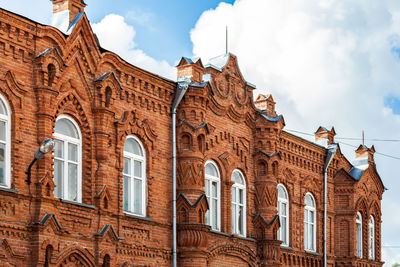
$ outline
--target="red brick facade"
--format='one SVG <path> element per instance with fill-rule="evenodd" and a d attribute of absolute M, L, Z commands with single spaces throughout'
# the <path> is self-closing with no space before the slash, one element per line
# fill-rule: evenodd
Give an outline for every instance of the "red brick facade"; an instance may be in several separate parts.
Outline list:
<path fill-rule="evenodd" d="M 0 93 L 9 107 L 10 140 L 10 184 L 0 188 L 0 266 L 172 266 L 172 135 L 171 108 L 178 84 L 128 64 L 113 53 L 104 50 L 98 45 L 85 14 L 77 23 L 68 37 L 53 27 L 39 24 L 5 10 L 0 10 Z M 323 266 L 323 171 L 327 149 L 286 132 L 283 117 L 276 114 L 273 96 L 261 96 L 253 103 L 253 85 L 247 83 L 239 71 L 237 57 L 229 54 L 220 58 L 225 64 L 205 65 L 199 60 L 182 59 L 178 66 L 179 76 L 192 76 L 192 82 L 177 111 L 177 178 L 178 266 Z M 354 168 L 338 149 L 328 169 L 327 230 L 327 266 L 381 266 L 381 199 L 384 189 L 373 160 L 374 148 L 359 147 L 357 156 L 368 159 L 368 167 L 360 173 L 353 172 Z M 50 154 L 37 161 L 32 169 L 32 183 L 28 185 L 26 171 L 39 144 L 47 137 L 53 137 L 56 119 L 61 115 L 69 115 L 77 124 L 81 133 L 82 201 L 78 203 L 54 197 L 54 156 Z M 124 142 L 129 135 L 140 139 L 145 151 L 145 217 L 129 215 L 123 209 L 123 158 Z M 209 206 L 205 193 L 204 164 L 210 159 L 217 165 L 220 176 L 220 227 L 218 232 L 205 224 L 205 214 Z M 245 180 L 245 236 L 232 235 L 231 176 L 234 170 L 240 170 Z M 316 205 L 316 252 L 306 252 L 304 245 L 304 219 L 305 197 L 308 192 L 313 195 Z M 289 230 L 288 246 L 282 247 L 277 235 L 280 223 L 277 213 L 277 184 L 283 184 L 288 192 Z M 363 258 L 356 257 L 356 212 L 362 215 Z M 369 217 L 374 216 L 375 260 L 369 259 Z M 318 138 L 334 143 L 334 132 L 322 128 L 317 132 Z"/>

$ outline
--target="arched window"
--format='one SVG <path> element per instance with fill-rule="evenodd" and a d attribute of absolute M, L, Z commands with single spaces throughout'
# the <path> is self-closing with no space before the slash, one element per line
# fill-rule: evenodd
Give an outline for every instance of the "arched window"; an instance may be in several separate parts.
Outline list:
<path fill-rule="evenodd" d="M 371 259 L 375 259 L 375 229 L 374 218 L 371 214 L 369 222 L 369 258 Z"/>
<path fill-rule="evenodd" d="M 123 208 L 126 212 L 141 216 L 145 216 L 146 214 L 145 197 L 146 199 L 146 174 L 145 170 L 146 170 L 145 152 L 141 143 L 136 137 L 132 136 L 128 136 L 125 142 L 124 147 L 124 151 L 123 155 L 124 159 L 123 176 Z"/>
<path fill-rule="evenodd" d="M 316 207 L 314 198 L 311 193 L 307 193 L 305 197 L 305 201 L 304 220 L 304 242 L 305 250 L 311 251 L 315 251 L 316 249 Z"/>
<path fill-rule="evenodd" d="M 280 221 L 280 227 L 278 230 L 278 239 L 282 241 L 282 245 L 288 246 L 289 244 L 289 204 L 287 191 L 285 187 L 281 184 L 278 184 L 277 189 L 278 187 L 278 198 L 277 205 L 278 213 Z"/>
<path fill-rule="evenodd" d="M 215 163 L 211 161 L 207 161 L 205 165 L 205 191 L 209 205 L 209 209 L 206 213 L 206 224 L 210 225 L 214 230 L 220 230 L 220 175 L 217 167 Z"/>
<path fill-rule="evenodd" d="M 56 186 L 54 192 L 54 196 L 72 201 L 81 202 L 81 167 L 82 163 L 81 156 L 81 149 L 82 143 L 80 131 L 78 126 L 74 120 L 67 116 L 62 115 L 57 118 L 54 135 L 55 139 L 54 160 L 54 181 Z"/>
<path fill-rule="evenodd" d="M 246 236 L 246 187 L 245 180 L 242 173 L 238 170 L 234 170 L 232 174 L 231 180 L 235 182 L 232 187 L 231 191 L 232 203 L 231 209 L 232 211 L 232 233 L 237 235 Z"/>
<path fill-rule="evenodd" d="M 362 217 L 360 212 L 357 212 L 356 219 L 356 242 L 357 256 L 361 258 L 362 258 Z"/>
<path fill-rule="evenodd" d="M 0 186 L 9 188 L 11 185 L 11 138 L 10 131 L 11 127 L 10 113 L 11 113 L 6 100 L 1 94 L 0 97 Z"/>

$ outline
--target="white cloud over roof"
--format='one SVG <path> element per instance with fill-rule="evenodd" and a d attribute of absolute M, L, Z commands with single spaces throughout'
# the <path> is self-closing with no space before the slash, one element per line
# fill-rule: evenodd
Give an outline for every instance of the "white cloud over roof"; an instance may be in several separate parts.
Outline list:
<path fill-rule="evenodd" d="M 400 138 L 400 116 L 384 105 L 384 99 L 388 94 L 400 98 L 400 60 L 400 4 L 396 1 L 292 0 L 286 1 L 264 0 L 237 0 L 233 5 L 222 3 L 216 8 L 204 12 L 191 32 L 194 56 L 200 56 L 206 64 L 210 58 L 225 52 L 225 27 L 228 26 L 229 51 L 237 55 L 239 64 L 245 79 L 256 84 L 258 89 L 253 93 L 272 93 L 277 104 L 278 113 L 285 115 L 286 128 L 300 130 L 313 133 L 319 125 L 334 125 L 338 136 L 361 137 L 361 131 L 365 130 L 366 138 Z M 383 210 L 383 245 L 387 244 L 400 246 L 400 236 L 397 223 L 400 219 L 400 214 L 392 211 L 393 203 L 400 206 L 400 200 L 397 195 L 400 184 L 398 177 L 398 161 L 375 154 L 378 170 L 388 191 L 384 193 Z M 377 151 L 400 157 L 400 143 L 374 142 Z M 384 259 L 388 264 L 393 262 L 400 249 L 384 249 Z M 342 150 L 350 159 L 354 159 L 354 149 L 341 144 Z M 356 147 L 360 143 L 352 142 Z M 368 147 L 373 143 L 367 142 Z"/>

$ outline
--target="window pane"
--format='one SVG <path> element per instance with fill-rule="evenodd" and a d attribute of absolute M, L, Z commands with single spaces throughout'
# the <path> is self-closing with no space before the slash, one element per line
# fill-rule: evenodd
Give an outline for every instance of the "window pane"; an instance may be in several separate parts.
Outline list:
<path fill-rule="evenodd" d="M 282 185 L 279 185 L 278 188 L 278 197 L 283 199 L 287 199 L 287 196 L 285 191 Z"/>
<path fill-rule="evenodd" d="M 143 152 L 141 147 L 139 143 L 133 138 L 127 138 L 124 145 L 124 151 L 126 151 L 133 154 L 140 156 L 143 156 Z"/>
<path fill-rule="evenodd" d="M 243 218 L 244 214 L 243 213 L 243 207 L 241 206 L 239 206 L 238 222 L 238 228 L 239 234 L 242 234 L 242 236 L 244 232 L 243 229 L 244 231 Z"/>
<path fill-rule="evenodd" d="M 78 160 L 78 146 L 74 144 L 68 143 L 68 159 L 72 161 L 77 162 Z"/>
<path fill-rule="evenodd" d="M 127 211 L 131 211 L 130 198 L 131 200 L 131 180 L 128 176 L 124 176 L 123 179 L 123 209 Z"/>
<path fill-rule="evenodd" d="M 307 204 L 306 205 L 310 207 L 314 207 L 314 201 L 311 196 L 312 195 L 307 194 L 305 198 L 305 201 L 303 201 Z"/>
<path fill-rule="evenodd" d="M 286 245 L 286 218 L 284 217 L 282 217 L 281 222 L 281 233 L 282 239 L 281 239 Z"/>
<path fill-rule="evenodd" d="M 55 190 L 54 193 L 55 197 L 61 198 L 62 197 L 63 187 L 63 170 L 64 164 L 62 161 L 54 159 L 54 182 L 56 186 L 54 190 Z"/>
<path fill-rule="evenodd" d="M 217 197 L 217 182 L 212 182 L 212 191 L 211 189 L 212 193 L 212 197 Z"/>
<path fill-rule="evenodd" d="M 211 163 L 207 163 L 205 167 L 205 174 L 208 175 L 215 177 L 218 177 L 218 173 L 216 167 Z"/>
<path fill-rule="evenodd" d="M 5 161 L 5 153 L 6 145 L 2 143 L 0 143 L 0 184 L 4 184 L 6 183 L 5 176 L 5 166 L 6 168 Z"/>
<path fill-rule="evenodd" d="M 142 181 L 138 179 L 134 179 L 134 212 L 138 214 L 142 214 Z"/>
<path fill-rule="evenodd" d="M 59 158 L 63 158 L 63 146 L 64 142 L 59 140 L 55 140 L 54 156 Z"/>
<path fill-rule="evenodd" d="M 57 120 L 55 126 L 55 132 L 68 136 L 74 138 L 79 139 L 79 135 L 77 130 L 73 123 L 69 120 L 64 118 Z"/>
<path fill-rule="evenodd" d="M 232 180 L 236 183 L 243 185 L 244 185 L 243 177 L 242 176 L 240 172 L 238 171 L 234 171 L 232 175 Z"/>
<path fill-rule="evenodd" d="M 208 225 L 210 225 L 210 210 L 207 210 L 205 214 L 205 223 Z M 209 202 L 209 199 L 208 200 Z"/>
<path fill-rule="evenodd" d="M 287 208 L 286 203 L 281 203 L 282 207 L 281 212 L 282 215 L 286 216 L 287 214 Z"/>
<path fill-rule="evenodd" d="M 243 196 L 243 190 L 241 189 L 237 190 L 239 191 L 239 203 L 242 204 L 244 203 Z"/>
<path fill-rule="evenodd" d="M 68 166 L 68 199 L 73 201 L 77 201 L 77 180 L 78 176 L 77 171 L 77 164 L 69 163 Z"/>
<path fill-rule="evenodd" d="M 0 121 L 0 140 L 5 141 L 6 141 L 6 122 L 2 121 Z"/>
<path fill-rule="evenodd" d="M 305 249 L 309 249 L 308 243 L 309 245 L 308 240 L 309 236 L 308 235 L 308 223 L 305 223 L 304 226 L 304 241 Z"/>
<path fill-rule="evenodd" d="M 213 229 L 217 229 L 217 201 L 218 200 L 214 199 L 212 201 L 212 223 L 213 225 L 212 224 Z"/>
<path fill-rule="evenodd" d="M 310 243 L 311 245 L 310 244 L 310 249 L 314 250 L 315 249 L 314 238 L 314 225 L 310 225 L 310 234 L 309 232 L 310 236 Z"/>
<path fill-rule="evenodd" d="M 206 179 L 205 182 L 205 190 L 206 196 L 210 196 L 210 192 L 209 187 L 210 181 Z"/>
<path fill-rule="evenodd" d="M 315 212 L 311 211 L 309 213 L 309 222 L 314 223 L 315 219 L 314 221 L 314 213 Z"/>
<path fill-rule="evenodd" d="M 7 110 L 3 101 L 1 99 L 0 101 L 0 114 L 7 115 Z"/>
<path fill-rule="evenodd" d="M 131 166 L 130 161 L 132 161 L 128 158 L 124 158 L 124 164 L 123 173 L 126 174 L 131 175 Z"/>
<path fill-rule="evenodd" d="M 236 202 L 236 192 L 235 187 L 232 187 L 231 192 L 232 198 L 232 202 Z"/>
<path fill-rule="evenodd" d="M 134 176 L 137 177 L 142 177 L 142 162 L 138 161 L 135 160 L 134 163 Z"/>
<path fill-rule="evenodd" d="M 231 219 L 232 217 L 232 233 L 236 233 L 236 220 L 237 222 L 236 214 L 236 205 L 232 204 L 231 210 L 232 214 Z"/>

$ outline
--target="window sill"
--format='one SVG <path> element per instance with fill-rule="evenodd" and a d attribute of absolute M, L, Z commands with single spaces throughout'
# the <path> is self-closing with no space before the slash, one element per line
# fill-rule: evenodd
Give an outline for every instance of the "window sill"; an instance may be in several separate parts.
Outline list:
<path fill-rule="evenodd" d="M 291 247 L 287 245 L 282 245 L 281 243 L 280 247 L 283 249 L 292 251 L 295 250 Z"/>
<path fill-rule="evenodd" d="M 0 191 L 2 191 L 16 194 L 19 192 L 15 189 L 6 187 L 4 187 L 0 186 Z"/>
<path fill-rule="evenodd" d="M 87 208 L 94 209 L 95 209 L 95 206 L 93 205 L 86 204 L 78 202 L 68 200 L 64 199 L 60 199 L 61 202 L 64 203 L 75 205 Z"/>
<path fill-rule="evenodd" d="M 255 241 L 255 239 L 240 235 L 236 234 L 232 234 L 231 236 L 235 238 L 241 239 L 249 241 Z"/>
<path fill-rule="evenodd" d="M 225 233 L 218 230 L 215 230 L 211 229 L 210 232 L 212 233 L 221 235 L 229 237 L 231 235 L 226 233 Z"/>
<path fill-rule="evenodd" d="M 319 256 L 321 255 L 318 253 L 318 252 L 310 250 L 306 250 L 304 251 L 308 254 Z"/>
<path fill-rule="evenodd" d="M 125 216 L 132 218 L 133 218 L 137 219 L 151 222 L 155 221 L 153 219 L 149 217 L 141 216 L 126 212 L 124 212 Z"/>

